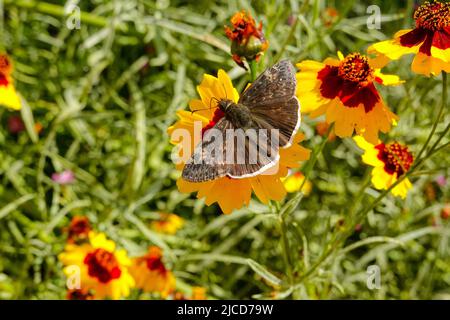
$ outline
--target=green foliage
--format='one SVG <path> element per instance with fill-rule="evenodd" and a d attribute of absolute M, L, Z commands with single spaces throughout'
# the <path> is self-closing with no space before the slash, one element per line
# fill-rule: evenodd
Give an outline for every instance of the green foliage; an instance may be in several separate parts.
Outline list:
<path fill-rule="evenodd" d="M 263 206 L 256 201 L 230 215 L 222 215 L 215 205 L 208 207 L 193 195 L 181 194 L 176 187 L 178 173 L 170 159 L 171 148 L 166 131 L 176 119 L 175 111 L 186 108 L 189 100 L 198 97 L 195 88 L 204 73 L 215 74 L 220 67 L 228 72 L 239 90 L 247 84 L 248 77 L 231 59 L 223 28 L 233 13 L 242 9 L 250 10 L 257 21 L 262 21 L 270 47 L 258 65 L 259 71 L 273 64 L 279 54 L 296 62 L 306 58 L 321 60 L 338 52 L 364 51 L 370 43 L 389 38 L 399 29 L 412 26 L 411 11 L 414 1 L 294 0 L 247 1 L 115 0 L 80 1 L 81 29 L 69 30 L 61 1 L 3 0 L 2 45 L 14 61 L 16 86 L 26 103 L 21 113 L 27 129 L 19 134 L 10 134 L 7 123 L 13 112 L 0 108 L 0 299 L 59 299 L 65 297 L 65 279 L 57 256 L 64 248 L 66 236 L 62 231 L 74 214 L 87 215 L 96 229 L 105 233 L 133 256 L 143 253 L 150 244 L 164 248 L 166 262 L 176 275 L 178 288 L 182 290 L 189 285 L 205 286 L 211 298 L 272 298 L 275 290 L 278 298 L 325 299 L 347 298 L 370 299 L 407 299 L 450 298 L 449 223 L 440 217 L 440 212 L 449 201 L 449 186 L 439 187 L 434 180 L 440 174 L 448 177 L 449 155 L 447 148 L 426 161 L 422 171 L 413 177 L 414 188 L 405 201 L 389 196 L 365 216 L 349 215 L 352 205 L 357 211 L 366 207 L 380 192 L 370 187 L 355 201 L 369 169 L 361 162 L 360 152 L 351 139 L 337 140 L 326 145 L 312 172 L 313 191 L 287 218 L 286 237 L 290 244 L 291 278 L 283 256 L 282 235 L 275 206 Z M 409 57 L 388 65 L 387 72 L 400 75 L 407 83 L 397 88 L 380 88 L 384 98 L 401 121 L 384 139 L 405 142 L 417 154 L 429 134 L 441 101 L 441 77 L 428 79 L 411 73 Z M 186 226 L 175 235 L 161 235 L 151 230 L 148 225 L 159 211 L 176 213 L 186 219 Z M 367 5 L 378 4 L 383 14 L 381 31 L 366 28 Z M 381 267 L 381 290 L 369 290 L 366 285 L 366 268 L 373 263 Z M 305 145 L 314 150 L 322 141 L 313 131 L 316 121 L 303 117 L 302 128 L 307 137 Z M 76 182 L 68 186 L 59 186 L 50 179 L 52 174 L 67 169 L 75 172 Z M 325 7 L 335 7 L 339 13 L 336 23 L 327 26 L 323 18 Z M 446 112 L 436 132 L 441 132 L 450 120 Z M 298 15 L 298 22 L 292 26 L 287 23 L 290 15 Z M 37 122 L 44 127 L 39 135 L 32 129 Z"/>

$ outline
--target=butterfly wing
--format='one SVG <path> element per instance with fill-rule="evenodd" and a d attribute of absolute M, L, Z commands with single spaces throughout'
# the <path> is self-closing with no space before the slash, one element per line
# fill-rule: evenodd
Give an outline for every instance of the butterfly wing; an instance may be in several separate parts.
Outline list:
<path fill-rule="evenodd" d="M 280 147 L 286 148 L 292 144 L 295 135 L 299 128 L 301 120 L 299 100 L 295 97 L 296 83 L 295 70 L 292 64 L 287 60 L 283 60 L 261 74 L 255 81 L 242 95 L 239 101 L 250 109 L 254 121 L 256 126 L 267 129 L 274 128 L 279 130 L 279 139 Z"/>
<path fill-rule="evenodd" d="M 224 117 L 217 122 L 215 126 L 204 133 L 201 143 L 196 147 L 192 156 L 184 166 L 182 174 L 183 179 L 190 182 L 204 182 L 227 176 L 238 179 L 254 176 L 272 167 L 277 163 L 279 156 L 277 143 L 271 144 L 270 130 L 266 137 L 264 132 L 260 132 L 256 129 L 245 131 L 240 128 L 236 128 L 233 123 Z M 257 142 L 262 139 L 269 142 L 264 145 Z"/>

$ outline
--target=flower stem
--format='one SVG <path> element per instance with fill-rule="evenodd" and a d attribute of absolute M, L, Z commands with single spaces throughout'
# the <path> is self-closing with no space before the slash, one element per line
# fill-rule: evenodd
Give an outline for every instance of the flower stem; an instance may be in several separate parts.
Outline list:
<path fill-rule="evenodd" d="M 329 126 L 328 130 L 321 143 L 313 153 L 310 160 L 306 165 L 307 166 L 303 173 L 304 175 L 304 179 L 301 184 L 298 193 L 290 200 L 284 205 L 280 212 L 280 214 L 284 216 L 289 214 L 289 213 L 294 211 L 300 203 L 302 199 L 304 194 L 303 192 L 303 188 L 306 182 L 310 177 L 313 169 L 318 159 L 318 157 L 322 152 L 325 146 L 328 141 L 329 136 L 334 126 L 334 122 Z"/>
<path fill-rule="evenodd" d="M 256 80 L 257 76 L 257 63 L 255 59 L 254 59 L 249 62 L 250 69 L 250 82 L 252 83 Z"/>
<path fill-rule="evenodd" d="M 443 71 L 442 74 L 442 101 L 438 115 L 432 127 L 432 129 L 425 143 L 416 158 L 418 160 L 420 159 L 422 155 L 426 150 L 431 141 L 432 138 L 435 133 L 440 120 L 443 114 L 445 108 L 447 104 L 447 73 Z M 448 132 L 449 128 L 449 126 L 447 126 L 446 130 L 443 132 Z M 436 147 L 438 145 L 435 143 L 432 148 L 432 149 Z M 437 143 L 439 143 L 440 139 L 438 139 Z"/>

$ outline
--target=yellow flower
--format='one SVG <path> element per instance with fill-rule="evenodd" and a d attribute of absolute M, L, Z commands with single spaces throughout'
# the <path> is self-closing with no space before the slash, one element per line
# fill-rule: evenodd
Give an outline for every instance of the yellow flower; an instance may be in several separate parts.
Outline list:
<path fill-rule="evenodd" d="M 359 147 L 365 151 L 362 157 L 363 162 L 374 167 L 372 171 L 372 183 L 378 190 L 387 189 L 396 182 L 398 178 L 407 172 L 411 166 L 414 160 L 412 154 L 409 152 L 408 147 L 395 142 L 387 144 L 379 143 L 376 145 L 370 144 L 361 137 L 355 137 L 354 139 Z M 391 191 L 394 196 L 406 197 L 408 191 L 412 186 L 408 178 L 406 178 Z"/>
<path fill-rule="evenodd" d="M 408 54 L 416 54 L 412 65 L 412 69 L 415 73 L 422 74 L 427 76 L 439 74 L 441 71 L 450 72 L 450 3 L 443 3 L 439 1 L 431 2 L 427 1 L 416 9 L 414 16 L 416 23 L 415 29 L 400 30 L 395 34 L 393 39 L 377 43 L 371 46 L 368 51 L 377 55 L 377 60 L 381 64 L 385 64 L 391 60 L 397 60 L 402 56 Z"/>
<path fill-rule="evenodd" d="M 139 257 L 133 259 L 133 263 L 130 268 L 130 272 L 133 276 L 136 282 L 136 287 L 147 292 L 158 292 L 164 298 L 174 291 L 175 287 L 175 278 L 170 270 L 167 269 L 162 260 L 162 253 L 161 249 L 155 246 L 150 246 L 146 255 Z"/>
<path fill-rule="evenodd" d="M 304 138 L 303 134 L 297 134 L 292 145 L 285 149 L 280 149 L 280 157 L 277 173 L 270 175 L 266 172 L 254 177 L 238 179 L 233 179 L 227 176 L 215 180 L 198 183 L 192 183 L 179 178 L 177 185 L 179 190 L 186 193 L 197 192 L 197 198 L 204 198 L 207 206 L 217 202 L 224 213 L 228 214 L 244 205 L 248 205 L 253 191 L 262 202 L 267 204 L 269 200 L 281 201 L 287 193 L 280 179 L 288 174 L 288 168 L 295 168 L 300 166 L 299 161 L 308 160 L 310 151 L 298 145 Z M 194 146 L 194 122 L 201 121 L 203 129 L 211 128 L 222 116 L 219 107 L 211 105 L 213 101 L 227 98 L 236 103 L 239 99 L 239 95 L 225 71 L 219 70 L 217 78 L 213 76 L 205 74 L 202 83 L 196 88 L 201 98 L 192 100 L 189 105 L 191 110 L 196 112 L 180 111 L 176 112 L 180 120 L 168 129 L 169 136 L 176 130 L 181 129 L 187 130 L 190 134 L 191 140 L 187 145 Z M 180 154 L 191 156 L 192 150 L 181 149 Z M 178 169 L 183 170 L 184 163 L 178 165 Z M 171 139 L 172 143 L 177 144 L 181 142 Z"/>
<path fill-rule="evenodd" d="M 290 193 L 296 192 L 300 191 L 300 186 L 304 183 L 303 187 L 302 188 L 303 194 L 307 196 L 311 193 L 312 187 L 312 183 L 308 180 L 305 181 L 307 182 L 302 182 L 305 180 L 305 176 L 300 172 L 296 172 L 291 175 L 287 177 L 282 179 L 284 185 L 287 192 Z"/>
<path fill-rule="evenodd" d="M 160 220 L 154 221 L 151 223 L 151 227 L 156 231 L 158 232 L 172 235 L 176 233 L 179 229 L 183 227 L 184 223 L 184 219 L 177 215 L 172 213 L 160 213 Z"/>
<path fill-rule="evenodd" d="M 21 104 L 20 99 L 14 87 L 13 82 L 11 75 L 13 68 L 8 56 L 4 54 L 0 54 L 0 104 L 12 109 L 17 110 L 21 109 Z"/>
<path fill-rule="evenodd" d="M 334 133 L 340 137 L 351 137 L 354 132 L 364 136 L 369 142 L 377 143 L 379 131 L 387 133 L 398 118 L 388 109 L 373 83 L 377 82 L 384 85 L 396 85 L 402 83 L 397 76 L 382 74 L 372 60 L 358 53 L 349 54 L 346 58 L 339 52 L 339 60 L 331 58 L 326 59 L 323 63 L 309 60 L 297 64 L 300 71 L 297 75 L 297 80 L 301 85 L 297 85 L 297 94 L 302 106 L 302 112 L 309 113 L 312 118 L 326 114 L 326 120 L 329 124 L 334 123 Z"/>
<path fill-rule="evenodd" d="M 86 292 L 93 291 L 95 299 L 103 299 L 105 298 L 118 299 L 129 296 L 130 288 L 134 287 L 134 281 L 128 271 L 131 262 L 125 250 L 117 250 L 114 242 L 106 238 L 105 234 L 89 232 L 89 242 L 78 245 L 72 243 L 68 243 L 65 248 L 64 252 L 59 255 L 59 260 L 65 265 L 64 272 L 69 277 L 74 277 L 74 271 L 73 266 L 78 266 L 80 271 L 81 289 Z"/>

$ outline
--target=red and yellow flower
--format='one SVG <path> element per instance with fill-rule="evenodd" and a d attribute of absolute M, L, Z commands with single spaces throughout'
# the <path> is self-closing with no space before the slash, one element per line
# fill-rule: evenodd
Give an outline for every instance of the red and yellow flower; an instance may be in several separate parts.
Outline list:
<path fill-rule="evenodd" d="M 262 22 L 257 26 L 255 21 L 251 15 L 244 10 L 235 13 L 231 19 L 232 28 L 226 26 L 225 29 L 226 36 L 231 40 L 231 51 L 233 60 L 241 67 L 245 68 L 243 61 L 244 58 L 248 61 L 254 60 L 258 61 L 259 58 L 268 47 L 268 42 L 265 38 L 262 29 Z"/>
<path fill-rule="evenodd" d="M 114 242 L 106 238 L 105 234 L 101 233 L 95 233 L 91 231 L 89 234 L 89 241 L 80 245 L 69 243 L 66 246 L 64 252 L 59 255 L 59 259 L 65 266 L 64 271 L 67 276 L 72 276 L 73 270 L 73 266 L 78 266 L 80 271 L 80 281 L 81 289 L 85 293 L 92 292 L 95 299 L 102 299 L 106 298 L 115 299 L 125 298 L 130 294 L 130 290 L 134 285 L 134 281 L 127 269 L 131 264 L 131 260 L 129 259 L 125 250 L 117 250 Z"/>
<path fill-rule="evenodd" d="M 207 206 L 217 202 L 224 213 L 230 213 L 234 210 L 249 204 L 253 191 L 263 203 L 267 203 L 271 200 L 280 201 L 286 196 L 286 190 L 280 178 L 287 176 L 289 168 L 296 168 L 300 166 L 299 162 L 308 159 L 310 151 L 298 145 L 304 138 L 303 134 L 297 134 L 292 145 L 288 148 L 280 150 L 280 158 L 277 172 L 273 174 L 266 172 L 254 177 L 239 179 L 233 179 L 226 176 L 215 180 L 198 183 L 188 182 L 179 177 L 177 184 L 179 190 L 186 193 L 197 192 L 197 198 L 204 198 Z M 203 81 L 197 88 L 201 99 L 192 100 L 189 105 L 193 112 L 181 110 L 176 113 L 180 120 L 168 129 L 169 136 L 176 130 L 181 129 L 187 130 L 190 134 L 191 140 L 187 145 L 194 146 L 194 122 L 201 122 L 203 131 L 212 127 L 224 115 L 217 106 L 211 105 L 211 101 L 228 98 L 236 103 L 239 99 L 239 95 L 225 71 L 219 70 L 217 78 L 210 75 L 204 75 Z M 181 145 L 180 154 L 189 156 L 192 154 L 192 147 L 187 150 L 183 150 L 184 143 L 171 139 L 172 143 Z M 178 169 L 183 170 L 184 163 L 178 164 Z"/>
<path fill-rule="evenodd" d="M 160 213 L 160 219 L 152 222 L 151 225 L 152 229 L 160 233 L 163 233 L 172 235 L 176 233 L 179 229 L 183 227 L 184 223 L 184 219 L 177 215 L 172 213 Z"/>
<path fill-rule="evenodd" d="M 4 54 L 0 54 L 0 105 L 3 105 L 11 109 L 17 110 L 21 109 L 21 104 L 20 99 L 15 89 L 11 75 L 13 68 L 12 64 L 8 56 Z"/>
<path fill-rule="evenodd" d="M 401 30 L 395 34 L 393 39 L 376 43 L 369 48 L 369 53 L 373 53 L 377 54 L 379 61 L 385 63 L 391 60 L 397 60 L 402 56 L 408 54 L 416 54 L 412 65 L 412 69 L 415 73 L 422 74 L 427 76 L 439 74 L 441 71 L 450 72 L 450 3 L 437 1 L 431 2 L 427 1 L 416 9 L 414 13 L 414 18 L 417 26 L 413 29 Z"/>
<path fill-rule="evenodd" d="M 363 162 L 374 167 L 372 171 L 372 182 L 375 187 L 380 190 L 390 188 L 392 184 L 394 184 L 400 176 L 404 175 L 410 168 L 414 160 L 413 156 L 407 147 L 397 142 L 387 144 L 379 142 L 375 145 L 371 144 L 363 139 L 362 137 L 355 137 L 354 139 L 359 147 L 365 151 L 362 157 Z M 394 196 L 406 197 L 408 190 L 412 188 L 412 185 L 408 178 L 406 178 L 395 187 L 391 191 Z"/>
<path fill-rule="evenodd" d="M 136 287 L 146 292 L 153 292 L 160 293 L 163 298 L 166 297 L 174 291 L 176 281 L 172 272 L 167 269 L 163 261 L 163 255 L 161 249 L 155 246 L 150 246 L 147 255 L 139 257 L 133 259 L 133 263 L 130 269 L 130 271 L 136 282 Z"/>
<path fill-rule="evenodd" d="M 374 83 L 385 85 L 397 85 L 401 83 L 398 77 L 393 75 L 385 75 L 381 73 L 374 61 L 365 56 L 358 53 L 352 53 L 345 57 L 338 52 L 339 59 L 328 58 L 323 63 L 309 60 L 297 64 L 300 71 L 297 75 L 297 81 L 303 85 L 297 86 L 297 94 L 302 106 L 302 112 L 307 113 L 313 118 L 326 114 L 326 120 L 329 124 L 334 123 L 334 133 L 340 137 L 351 137 L 354 132 L 365 137 L 369 142 L 377 143 L 379 132 L 388 132 L 398 118 L 387 108 Z"/>

